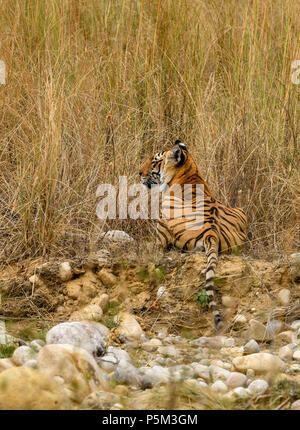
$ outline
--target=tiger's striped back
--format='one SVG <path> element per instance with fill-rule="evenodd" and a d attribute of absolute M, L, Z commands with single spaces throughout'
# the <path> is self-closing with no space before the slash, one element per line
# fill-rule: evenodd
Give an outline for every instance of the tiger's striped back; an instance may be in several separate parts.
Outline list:
<path fill-rule="evenodd" d="M 216 326 L 220 328 L 223 322 L 214 297 L 214 280 L 218 259 L 219 252 L 227 252 L 242 245 L 246 239 L 246 216 L 241 208 L 229 208 L 214 198 L 198 167 L 184 144 L 177 140 L 172 150 L 159 153 L 149 157 L 140 170 L 143 184 L 150 188 L 155 185 L 160 185 L 163 192 L 162 215 L 158 222 L 158 235 L 164 248 L 172 246 L 185 250 L 199 249 L 205 251 L 207 258 L 206 278 L 205 287 L 209 300 L 209 306 L 213 313 Z M 189 185 L 189 192 L 184 194 L 185 185 Z M 168 217 L 163 216 L 165 210 L 168 210 Z M 171 190 L 175 188 L 175 192 L 165 192 L 166 189 Z M 202 194 L 196 191 L 201 187 Z"/>

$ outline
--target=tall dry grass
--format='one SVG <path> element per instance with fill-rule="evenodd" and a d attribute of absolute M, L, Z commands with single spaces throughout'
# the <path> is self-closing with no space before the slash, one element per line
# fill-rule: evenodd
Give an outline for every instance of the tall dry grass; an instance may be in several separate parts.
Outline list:
<path fill-rule="evenodd" d="M 211 188 L 224 203 L 244 206 L 249 217 L 250 251 L 271 250 L 275 253 L 289 252 L 299 246 L 299 116 L 299 88 L 291 80 L 291 62 L 300 58 L 299 43 L 299 2 L 292 0 L 205 0 L 50 0 L 0 0 L 0 20 L 1 36 L 0 59 L 6 62 L 8 84 L 0 86 L 1 143 L 0 196 L 0 259 L 6 261 L 31 256 L 77 252 L 82 242 L 88 248 L 98 223 L 95 212 L 97 186 L 103 182 L 116 183 L 119 175 L 127 175 L 132 183 L 137 181 L 138 165 L 147 155 L 178 138 L 184 140 L 196 158 Z M 142 242 L 150 231 L 137 221 L 121 225 Z"/>

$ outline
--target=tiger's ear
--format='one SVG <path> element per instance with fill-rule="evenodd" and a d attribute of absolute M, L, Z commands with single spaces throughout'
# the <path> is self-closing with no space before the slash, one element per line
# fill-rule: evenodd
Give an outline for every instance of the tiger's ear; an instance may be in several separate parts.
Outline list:
<path fill-rule="evenodd" d="M 176 164 L 176 168 L 177 167 L 181 166 L 184 162 L 185 160 L 185 156 L 183 151 L 187 151 L 187 149 L 185 145 L 180 140 L 176 140 L 175 143 L 175 144 L 172 150 L 172 155 L 174 159 L 174 163 Z"/>

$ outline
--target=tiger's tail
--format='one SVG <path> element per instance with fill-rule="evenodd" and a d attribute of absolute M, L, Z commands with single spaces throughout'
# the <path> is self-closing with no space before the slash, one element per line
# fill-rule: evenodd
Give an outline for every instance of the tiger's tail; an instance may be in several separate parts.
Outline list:
<path fill-rule="evenodd" d="M 214 285 L 214 281 L 216 269 L 218 261 L 218 240 L 210 236 L 205 242 L 205 250 L 207 258 L 206 279 L 205 283 L 205 287 L 206 293 L 208 297 L 208 303 L 209 309 L 211 309 L 213 313 L 215 326 L 218 331 L 223 327 L 223 323 L 222 318 L 215 300 Z"/>

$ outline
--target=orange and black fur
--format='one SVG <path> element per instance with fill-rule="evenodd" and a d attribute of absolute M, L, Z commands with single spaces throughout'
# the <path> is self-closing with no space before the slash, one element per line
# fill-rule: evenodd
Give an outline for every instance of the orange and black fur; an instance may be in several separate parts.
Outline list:
<path fill-rule="evenodd" d="M 213 312 L 216 328 L 219 329 L 224 325 L 214 297 L 214 281 L 219 252 L 229 251 L 243 244 L 246 239 L 246 229 L 247 217 L 241 208 L 230 208 L 224 205 L 214 198 L 197 165 L 185 145 L 177 139 L 173 148 L 150 156 L 142 166 L 139 173 L 143 184 L 149 188 L 155 185 L 160 185 L 163 192 L 167 188 L 174 187 L 183 193 L 186 184 L 190 184 L 190 193 L 184 196 L 185 211 L 182 215 L 182 198 L 175 191 L 163 194 L 162 210 L 169 208 L 169 218 L 161 217 L 158 222 L 158 235 L 164 248 L 174 247 L 185 250 L 191 250 L 195 249 L 204 250 L 207 257 L 206 280 L 205 287 L 208 298 L 209 307 Z M 196 193 L 197 184 L 201 184 L 203 192 L 199 200 L 199 193 Z M 191 222 L 194 222 L 193 229 L 189 228 Z"/>

